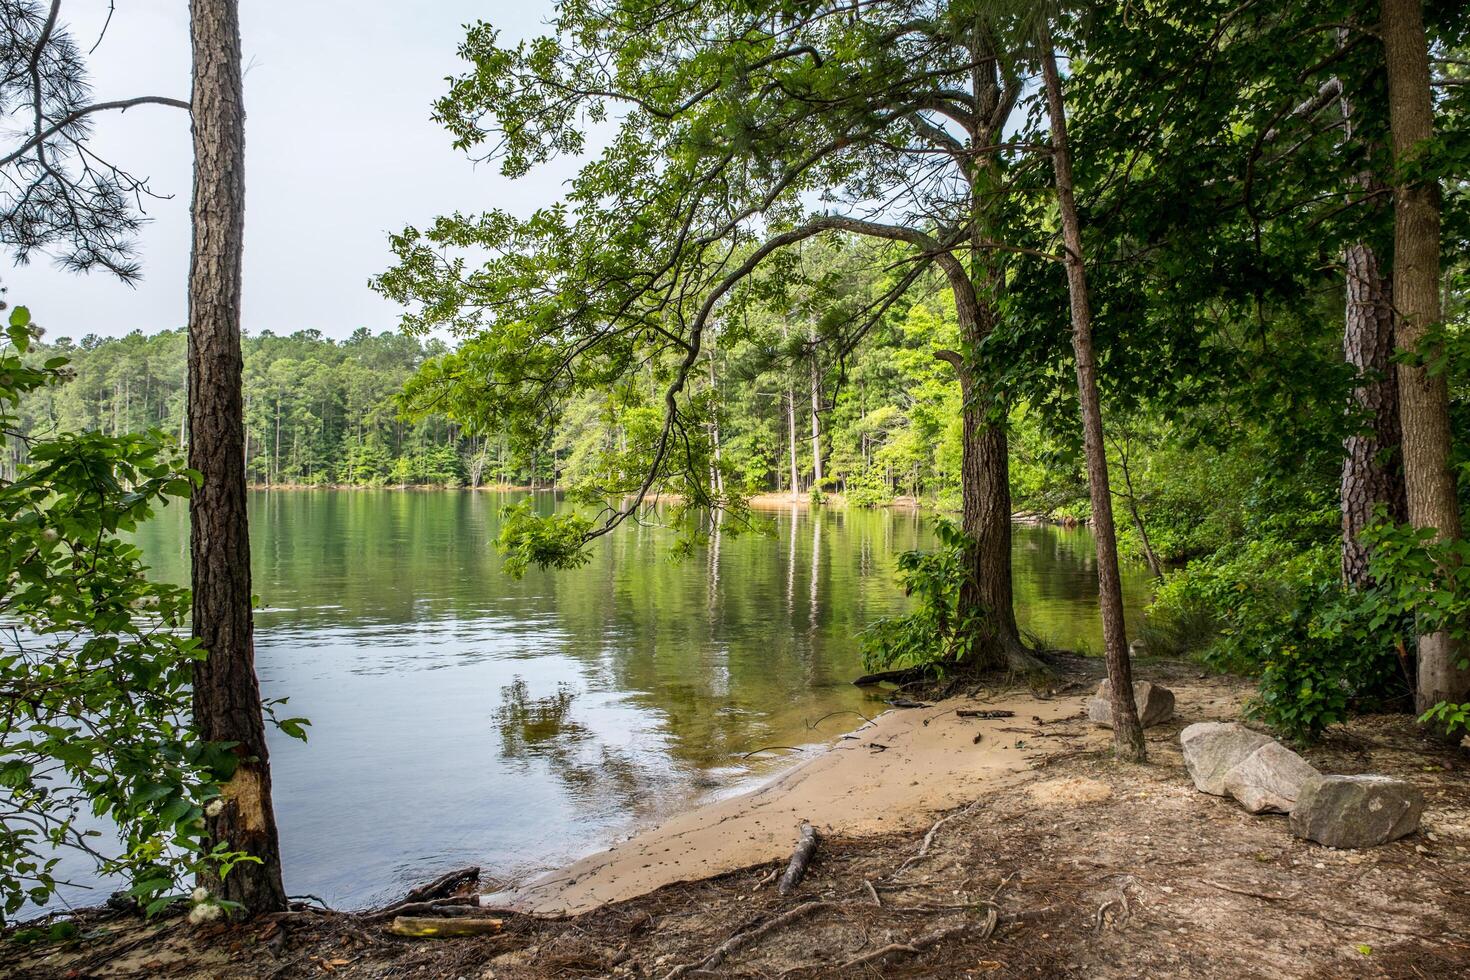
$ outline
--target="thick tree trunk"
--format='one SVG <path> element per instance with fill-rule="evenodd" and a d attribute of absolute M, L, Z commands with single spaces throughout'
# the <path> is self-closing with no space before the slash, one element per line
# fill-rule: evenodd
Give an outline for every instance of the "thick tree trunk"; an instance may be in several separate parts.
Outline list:
<path fill-rule="evenodd" d="M 203 477 L 190 502 L 194 635 L 209 654 L 193 670 L 194 721 L 205 740 L 236 742 L 237 768 L 222 788 L 221 807 L 205 818 L 207 848 L 221 842 L 260 861 L 238 863 L 223 880 L 210 867 L 200 873 L 200 883 L 216 897 L 239 903 L 248 914 L 281 911 L 286 908 L 260 695 L 253 663 L 250 557 L 247 523 L 240 331 L 241 264 L 244 216 L 244 135 L 239 33 L 236 0 L 190 0 L 194 77 L 192 102 L 195 173 L 193 197 L 193 245 L 189 283 L 189 465 Z"/>
<path fill-rule="evenodd" d="M 962 451 L 960 479 L 962 498 L 961 528 L 970 542 L 969 564 L 972 571 L 961 593 L 960 606 L 969 613 L 976 634 L 972 639 L 967 668 L 977 673 L 998 670 L 1031 673 L 1044 667 L 1022 645 L 1015 616 L 1011 562 L 1012 534 L 1007 435 L 1003 421 L 992 421 L 989 415 L 992 397 L 960 354 L 942 350 L 935 355 L 953 365 L 962 389 Z M 972 284 L 962 271 L 951 271 L 949 277 L 955 297 L 961 336 L 972 349 L 990 332 L 994 323 L 994 310 L 979 303 Z"/>
<path fill-rule="evenodd" d="M 1369 551 L 1360 541 L 1360 533 L 1373 523 L 1375 507 L 1385 505 L 1390 519 L 1398 523 L 1408 519 L 1399 455 L 1401 438 L 1398 399 L 1398 382 L 1393 363 L 1394 329 L 1390 285 L 1382 276 L 1376 253 L 1368 244 L 1356 243 L 1345 250 L 1346 280 L 1346 309 L 1343 347 L 1345 360 L 1354 370 L 1359 381 L 1353 392 L 1351 410 L 1362 419 L 1362 428 L 1347 437 L 1341 478 L 1342 570 L 1344 583 L 1354 588 L 1370 588 Z"/>
<path fill-rule="evenodd" d="M 1050 119 L 1053 166 L 1066 255 L 1064 260 L 1069 292 L 1078 388 L 1098 562 L 1099 596 L 1111 698 L 1115 754 L 1126 761 L 1143 762 L 1147 752 L 1135 703 L 1122 596 L 1120 574 L 1092 334 L 1090 303 L 1087 291 L 1079 218 L 1076 207 L 1060 79 L 1050 39 L 1043 34 L 1042 70 Z"/>
<path fill-rule="evenodd" d="M 1451 437 L 1445 372 L 1430 372 L 1419 364 L 1400 362 L 1397 367 L 1403 436 L 1404 467 L 1409 519 L 1415 527 L 1433 529 L 1438 540 L 1458 539 L 1461 534 L 1455 478 L 1450 468 Z M 1393 284 L 1396 342 L 1398 351 L 1427 354 L 1421 347 L 1428 332 L 1440 322 L 1440 192 L 1436 181 L 1401 183 L 1394 187 L 1395 225 Z M 1380 30 L 1384 45 L 1395 173 L 1420 156 L 1434 132 L 1427 45 L 1420 0 L 1383 0 Z M 1419 635 L 1416 705 L 1421 712 L 1441 701 L 1461 702 L 1470 692 L 1470 672 L 1458 666 L 1460 651 L 1447 631 Z"/>

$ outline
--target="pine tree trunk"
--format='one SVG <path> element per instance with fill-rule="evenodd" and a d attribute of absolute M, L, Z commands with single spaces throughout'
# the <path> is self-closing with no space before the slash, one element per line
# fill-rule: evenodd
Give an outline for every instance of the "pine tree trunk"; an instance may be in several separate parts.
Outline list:
<path fill-rule="evenodd" d="M 810 362 L 811 412 L 810 422 L 813 463 L 813 486 L 820 492 L 824 483 L 823 460 L 822 456 L 820 410 L 820 373 L 814 349 Z M 815 331 L 812 338 L 815 340 Z"/>
<path fill-rule="evenodd" d="M 1360 533 L 1373 523 L 1375 507 L 1385 505 L 1390 519 L 1399 524 L 1408 518 L 1399 455 L 1401 437 L 1398 400 L 1398 383 L 1391 357 L 1394 343 L 1394 327 L 1390 283 L 1383 278 L 1375 251 L 1366 243 L 1356 243 L 1345 249 L 1346 305 L 1343 347 L 1345 360 L 1354 370 L 1359 381 L 1352 394 L 1351 410 L 1362 419 L 1362 427 L 1345 439 L 1340 491 L 1342 526 L 1341 558 L 1344 583 L 1353 588 L 1370 588 L 1369 551 L 1360 541 Z"/>
<path fill-rule="evenodd" d="M 786 398 L 788 430 L 789 464 L 791 486 L 790 491 L 793 500 L 799 498 L 799 473 L 798 468 L 796 422 L 795 415 L 796 411 L 794 389 L 788 388 L 786 392 Z"/>
<path fill-rule="evenodd" d="M 1146 755 L 1144 738 L 1135 703 L 1127 639 L 1109 479 L 1092 334 L 1090 302 L 1087 291 L 1079 218 L 1076 207 L 1060 79 L 1047 30 L 1043 27 L 1042 68 L 1050 121 L 1053 166 L 1066 255 L 1065 262 L 1070 301 L 1078 388 L 1084 432 L 1084 444 L 1098 562 L 1099 597 L 1110 686 L 1115 755 L 1127 761 L 1144 762 Z"/>
<path fill-rule="evenodd" d="M 1400 362 L 1397 367 L 1403 436 L 1404 467 L 1409 520 L 1417 528 L 1434 530 L 1437 541 L 1461 537 L 1455 477 L 1450 468 L 1451 434 L 1445 373 L 1432 373 L 1418 364 Z M 1397 350 L 1425 355 L 1433 352 L 1421 349 L 1425 336 L 1440 322 L 1440 194 L 1436 181 L 1401 183 L 1394 188 L 1395 214 L 1393 296 L 1396 306 L 1395 329 Z M 1383 0 L 1380 30 L 1385 50 L 1394 163 L 1396 174 L 1420 156 L 1434 132 L 1427 45 L 1420 0 Z M 1441 701 L 1461 702 L 1470 692 L 1470 672 L 1458 666 L 1460 651 L 1447 631 L 1419 635 L 1416 705 L 1421 712 Z"/>
<path fill-rule="evenodd" d="M 222 808 L 206 819 L 206 847 L 222 842 L 261 861 L 238 863 L 223 880 L 211 868 L 200 873 L 200 884 L 217 897 L 239 903 L 249 915 L 286 909 L 258 680 L 254 672 L 249 541 L 247 523 L 240 334 L 240 303 L 244 210 L 244 136 L 239 33 L 236 0 L 190 0 L 194 77 L 192 102 L 195 175 L 193 198 L 193 245 L 189 282 L 189 463 L 203 478 L 190 503 L 194 635 L 209 654 L 193 670 L 194 721 L 205 740 L 236 742 L 237 768 L 222 788 Z"/>

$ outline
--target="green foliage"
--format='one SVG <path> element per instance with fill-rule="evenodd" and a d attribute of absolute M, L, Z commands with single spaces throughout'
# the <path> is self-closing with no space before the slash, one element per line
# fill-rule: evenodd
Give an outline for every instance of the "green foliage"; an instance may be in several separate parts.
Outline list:
<path fill-rule="evenodd" d="M 914 608 L 906 616 L 878 619 L 858 636 L 866 666 L 870 671 L 925 666 L 944 671 L 965 660 L 970 648 L 973 620 L 982 612 L 961 605 L 961 593 L 971 573 L 966 558 L 969 542 L 957 525 L 943 518 L 934 521 L 939 547 L 931 551 L 907 551 L 898 556 L 899 577 L 907 595 L 914 599 Z"/>
<path fill-rule="evenodd" d="M 1160 587 L 1148 615 L 1150 627 L 1144 638 L 1151 652 L 1179 653 L 1192 646 L 1214 667 L 1259 677 L 1260 691 L 1250 709 L 1258 718 L 1293 738 L 1311 739 L 1329 725 L 1345 721 L 1352 710 L 1382 706 L 1405 692 L 1392 634 L 1403 623 L 1381 609 L 1364 607 L 1359 596 L 1345 593 L 1339 585 L 1335 545 L 1327 545 L 1303 552 L 1287 543 L 1270 539 L 1246 541 L 1170 574 Z"/>
<path fill-rule="evenodd" d="M 188 591 L 150 581 L 129 534 L 159 506 L 187 497 L 192 485 L 166 438 L 160 432 L 115 436 L 86 431 L 37 440 L 15 435 L 15 410 L 21 399 L 62 384 L 70 372 L 65 357 L 50 357 L 37 366 L 27 358 L 33 338 L 28 311 L 20 306 L 9 314 L 8 346 L 0 350 L 0 428 L 6 440 L 25 439 L 31 463 L 11 480 L 0 480 L 0 697 L 7 709 L 0 723 L 0 905 L 12 916 L 27 902 L 44 903 L 55 893 L 58 850 L 71 847 L 90 856 L 100 871 L 129 877 L 132 894 L 153 911 L 177 897 L 184 880 L 201 861 L 230 861 L 230 853 L 201 854 L 202 812 L 232 770 L 235 758 L 228 744 L 201 742 L 188 719 L 190 666 L 203 654 L 182 626 L 189 611 Z M 117 828 L 117 840 L 81 828 L 84 818 L 105 818 Z"/>
<path fill-rule="evenodd" d="M 1458 644 L 1460 669 L 1470 668 L 1470 542 L 1463 539 L 1436 540 L 1433 529 L 1415 529 L 1382 521 L 1363 536 L 1373 551 L 1370 567 L 1376 586 L 1359 597 L 1353 612 L 1373 630 L 1388 630 L 1398 649 L 1410 647 L 1416 634 L 1446 632 Z M 1470 703 L 1439 702 L 1422 715 L 1421 722 L 1433 721 L 1448 733 L 1470 733 Z"/>
<path fill-rule="evenodd" d="M 504 558 L 504 570 L 514 578 L 521 578 L 530 566 L 560 569 L 578 568 L 590 560 L 586 537 L 592 526 L 589 520 L 577 514 L 536 515 L 532 510 L 532 502 L 528 500 L 502 509 L 502 523 L 497 545 Z"/>

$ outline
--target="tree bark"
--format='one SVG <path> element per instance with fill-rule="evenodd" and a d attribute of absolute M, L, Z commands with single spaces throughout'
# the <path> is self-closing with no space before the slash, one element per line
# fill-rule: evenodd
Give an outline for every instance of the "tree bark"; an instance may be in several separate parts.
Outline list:
<path fill-rule="evenodd" d="M 259 686 L 253 663 L 250 558 L 247 521 L 240 332 L 241 267 L 244 215 L 244 122 L 237 6 L 235 0 L 190 0 L 194 79 L 192 100 L 195 165 L 193 196 L 193 243 L 189 281 L 189 465 L 202 476 L 190 503 L 193 605 L 191 629 L 208 656 L 194 667 L 193 682 L 194 720 L 203 739 L 235 742 L 236 769 L 222 787 L 220 809 L 205 818 L 207 848 L 221 842 L 260 861 L 238 863 L 224 879 L 210 866 L 200 872 L 200 884 L 217 897 L 240 904 L 248 915 L 286 909 Z"/>
<path fill-rule="evenodd" d="M 1433 529 L 1436 540 L 1458 539 L 1461 535 L 1455 477 L 1450 468 L 1451 434 L 1445 373 L 1432 373 L 1419 364 L 1401 361 L 1397 367 L 1403 436 L 1404 467 L 1409 520 L 1418 529 Z M 1440 322 L 1440 193 L 1436 180 L 1406 180 L 1396 175 L 1393 287 L 1396 345 L 1400 352 L 1423 356 L 1435 352 L 1424 349 L 1427 334 Z M 1434 131 L 1427 44 L 1421 0 L 1383 0 L 1380 30 L 1385 52 L 1395 175 L 1421 156 Z M 1449 632 L 1439 631 L 1418 636 L 1416 706 L 1422 712 L 1442 701 L 1461 702 L 1470 692 L 1470 671 L 1459 667 L 1460 652 Z"/>
<path fill-rule="evenodd" d="M 810 393 L 811 411 L 810 420 L 813 463 L 813 485 L 820 493 L 824 483 L 823 458 L 821 441 L 820 402 L 820 386 L 821 374 L 817 360 L 814 343 L 810 361 Z M 811 338 L 815 343 L 815 329 Z"/>
<path fill-rule="evenodd" d="M 1354 588 L 1371 588 L 1368 548 L 1360 541 L 1361 532 L 1373 523 L 1375 507 L 1385 505 L 1390 519 L 1399 524 L 1408 518 L 1399 456 L 1401 439 L 1397 378 L 1391 358 L 1394 344 L 1394 327 L 1390 284 L 1382 275 L 1376 252 L 1367 243 L 1356 243 L 1345 249 L 1346 283 L 1346 308 L 1343 347 L 1345 361 L 1353 368 L 1358 380 L 1352 394 L 1351 411 L 1361 419 L 1361 428 L 1345 438 L 1340 490 L 1342 526 L 1341 561 L 1344 584 Z"/>
<path fill-rule="evenodd" d="M 1048 29 L 1042 28 L 1042 69 L 1049 115 L 1053 166 L 1066 255 L 1064 259 L 1069 292 L 1078 388 L 1098 562 L 1099 598 L 1111 695 L 1114 753 L 1121 759 L 1140 763 L 1146 759 L 1145 742 L 1134 699 L 1112 505 L 1092 333 L 1090 302 L 1088 297 L 1079 219 L 1076 207 L 1061 83 Z"/>

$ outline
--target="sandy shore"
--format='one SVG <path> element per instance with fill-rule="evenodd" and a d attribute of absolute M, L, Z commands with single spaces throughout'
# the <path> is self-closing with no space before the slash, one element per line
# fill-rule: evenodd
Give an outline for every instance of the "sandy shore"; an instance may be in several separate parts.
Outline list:
<path fill-rule="evenodd" d="M 1080 694 L 1043 700 L 1021 693 L 1009 693 L 989 700 L 951 699 L 922 708 L 893 709 L 838 740 L 827 750 L 748 793 L 704 805 L 510 892 L 486 897 L 485 902 L 539 914 L 575 914 L 651 892 L 668 884 L 697 880 L 789 856 L 802 821 L 810 821 L 822 834 L 851 836 L 902 831 L 927 824 L 935 813 L 980 797 L 986 790 L 1003 786 L 1060 745 L 1043 737 L 1044 725 L 1081 714 L 1085 698 Z M 1013 718 L 986 720 L 959 717 L 956 708 L 1014 711 Z M 1105 732 L 1086 739 L 1106 742 Z M 1068 747 L 1085 744 L 1074 739 Z"/>

